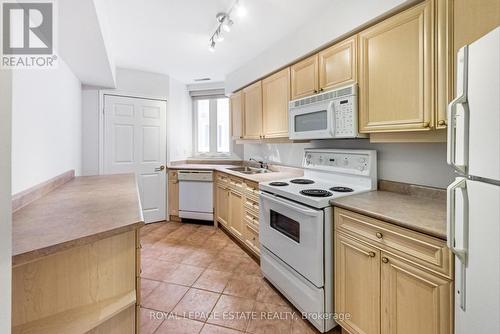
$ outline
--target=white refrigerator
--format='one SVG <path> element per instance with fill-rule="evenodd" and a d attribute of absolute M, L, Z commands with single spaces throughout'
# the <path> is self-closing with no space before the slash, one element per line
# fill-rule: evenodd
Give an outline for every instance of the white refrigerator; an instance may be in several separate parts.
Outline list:
<path fill-rule="evenodd" d="M 471 44 L 460 49 L 457 55 L 457 82 L 456 97 L 450 104 L 448 110 L 448 163 L 454 167 L 457 173 L 456 180 L 448 188 L 448 245 L 455 255 L 455 334 L 488 333 L 500 334 L 500 27 L 497 28 Z"/>

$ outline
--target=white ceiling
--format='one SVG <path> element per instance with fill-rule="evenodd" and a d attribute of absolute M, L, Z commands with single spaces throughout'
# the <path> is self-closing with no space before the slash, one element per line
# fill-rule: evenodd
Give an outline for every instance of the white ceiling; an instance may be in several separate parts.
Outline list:
<path fill-rule="evenodd" d="M 167 74 L 185 83 L 193 83 L 193 79 L 207 77 L 215 81 L 223 81 L 226 74 L 238 68 L 264 51 L 285 36 L 298 29 L 319 14 L 324 7 L 332 4 L 332 0 L 241 0 L 248 12 L 245 17 L 234 17 L 233 31 L 225 34 L 225 40 L 218 43 L 214 53 L 208 51 L 208 41 L 216 26 L 215 14 L 230 8 L 234 0 L 108 0 L 103 18 L 109 35 L 110 47 L 116 66 Z"/>

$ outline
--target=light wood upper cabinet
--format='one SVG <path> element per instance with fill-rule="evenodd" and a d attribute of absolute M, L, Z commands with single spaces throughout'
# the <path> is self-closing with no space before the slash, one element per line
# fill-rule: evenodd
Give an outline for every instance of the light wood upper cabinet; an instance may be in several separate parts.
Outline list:
<path fill-rule="evenodd" d="M 179 186 L 178 175 L 176 170 L 172 170 L 168 172 L 168 208 L 170 216 L 179 216 Z"/>
<path fill-rule="evenodd" d="M 436 124 L 437 129 L 446 127 L 447 119 L 446 113 L 449 102 L 453 99 L 455 94 L 456 54 L 460 48 L 475 41 L 495 28 L 500 25 L 500 1 L 496 0 L 445 0 L 436 2 L 437 34 L 437 52 L 436 56 L 437 66 L 437 84 L 436 107 L 437 111 Z"/>
<path fill-rule="evenodd" d="M 231 124 L 231 135 L 233 139 L 239 139 L 243 138 L 243 127 L 244 105 L 244 99 L 242 90 L 230 95 Z"/>
<path fill-rule="evenodd" d="M 382 334 L 448 334 L 452 332 L 451 323 L 451 310 L 453 289 L 451 281 L 430 273 L 389 254 L 382 253 L 381 258 L 382 262 L 381 269 L 381 314 Z"/>
<path fill-rule="evenodd" d="M 288 103 L 290 99 L 290 68 L 286 68 L 262 80 L 263 112 L 263 134 L 264 138 L 288 137 Z"/>
<path fill-rule="evenodd" d="M 243 89 L 244 109 L 244 126 L 243 137 L 246 139 L 260 139 L 262 135 L 262 83 L 263 82 L 259 81 Z"/>
<path fill-rule="evenodd" d="M 290 70 L 291 72 L 291 98 L 292 100 L 311 95 L 315 94 L 319 91 L 318 70 L 318 54 L 316 54 L 299 62 L 291 66 Z"/>
<path fill-rule="evenodd" d="M 432 121 L 433 105 L 434 71 L 433 51 L 434 47 L 433 2 L 429 0 L 413 7 L 365 30 L 359 34 L 360 51 L 359 64 L 360 68 L 359 79 L 359 110 L 360 132 L 375 132 L 428 130 Z"/>
<path fill-rule="evenodd" d="M 336 285 L 335 286 L 335 304 L 337 313 L 348 313 L 352 316 L 348 319 L 338 321 L 341 325 L 353 333 L 364 334 L 380 334 L 380 251 L 368 245 L 347 237 L 340 233 L 336 233 L 335 268 Z"/>
<path fill-rule="evenodd" d="M 353 36 L 353 37 L 334 45 L 324 50 L 319 53 L 319 83 L 320 91 L 332 89 L 341 86 L 351 84 L 357 81 L 357 68 L 356 64 L 357 60 L 357 36 Z"/>

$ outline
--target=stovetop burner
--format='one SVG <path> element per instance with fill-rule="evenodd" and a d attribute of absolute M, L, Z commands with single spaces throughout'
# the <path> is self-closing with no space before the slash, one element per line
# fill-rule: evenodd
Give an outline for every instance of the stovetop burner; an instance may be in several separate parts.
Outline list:
<path fill-rule="evenodd" d="M 268 185 L 280 187 L 284 186 L 288 186 L 289 184 L 287 182 L 283 182 L 278 181 L 274 182 L 268 183 L 270 184 Z"/>
<path fill-rule="evenodd" d="M 308 179 L 294 179 L 290 181 L 291 183 L 298 184 L 311 184 L 316 183 L 312 180 Z"/>
<path fill-rule="evenodd" d="M 337 192 L 353 192 L 354 190 L 352 188 L 340 186 L 336 186 L 329 189 L 332 191 Z"/>
<path fill-rule="evenodd" d="M 300 194 L 307 196 L 316 197 L 328 197 L 334 195 L 330 192 L 325 190 L 319 189 L 308 189 L 300 191 Z"/>

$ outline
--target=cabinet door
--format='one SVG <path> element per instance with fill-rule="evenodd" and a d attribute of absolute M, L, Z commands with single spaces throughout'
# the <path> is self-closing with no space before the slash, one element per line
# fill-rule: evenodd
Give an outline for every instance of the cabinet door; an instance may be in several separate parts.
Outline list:
<path fill-rule="evenodd" d="M 357 36 L 354 36 L 346 40 L 336 44 L 324 50 L 319 53 L 319 83 L 320 91 L 332 89 L 341 86 L 351 84 L 357 81 Z"/>
<path fill-rule="evenodd" d="M 382 253 L 381 278 L 381 307 L 382 313 L 381 318 L 382 334 L 452 334 L 452 315 L 450 307 L 452 303 L 452 283 L 448 280 L 427 272 L 394 256 Z"/>
<path fill-rule="evenodd" d="M 430 0 L 417 5 L 374 26 L 365 30 L 359 34 L 360 45 L 359 106 L 360 131 L 365 133 L 374 132 L 387 132 L 417 130 L 429 130 L 433 111 L 433 89 L 434 85 L 433 56 L 434 43 L 433 8 Z"/>
<path fill-rule="evenodd" d="M 312 95 L 318 92 L 318 55 L 316 54 L 295 64 L 291 66 L 291 100 L 307 96 Z"/>
<path fill-rule="evenodd" d="M 380 252 L 375 248 L 361 242 L 357 241 L 337 232 L 335 247 L 335 313 L 348 313 L 352 316 L 348 319 L 338 321 L 341 326 L 346 328 L 351 334 L 380 334 Z"/>
<path fill-rule="evenodd" d="M 288 103 L 290 99 L 290 69 L 287 68 L 267 78 L 262 81 L 263 103 L 263 134 L 265 138 L 288 137 Z"/>
<path fill-rule="evenodd" d="M 262 85 L 261 81 L 260 81 L 247 87 L 243 89 L 244 109 L 244 128 L 243 137 L 247 139 L 260 139 L 262 134 Z"/>
<path fill-rule="evenodd" d="M 168 203 L 169 215 L 172 216 L 178 216 L 179 214 L 179 186 L 177 176 L 177 171 L 169 171 L 168 194 Z"/>
<path fill-rule="evenodd" d="M 216 184 L 216 215 L 217 221 L 221 223 L 225 226 L 229 225 L 228 224 L 228 216 L 229 194 L 229 190 L 224 186 L 220 184 Z"/>
<path fill-rule="evenodd" d="M 239 91 L 230 96 L 231 123 L 231 135 L 233 139 L 239 139 L 243 138 L 243 122 L 244 106 L 243 95 L 242 91 Z"/>
<path fill-rule="evenodd" d="M 244 199 L 241 193 L 230 190 L 229 193 L 229 224 L 230 230 L 237 238 L 243 239 L 244 226 L 243 207 Z"/>

